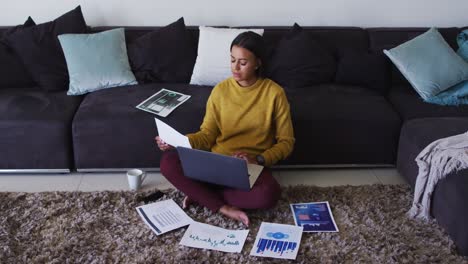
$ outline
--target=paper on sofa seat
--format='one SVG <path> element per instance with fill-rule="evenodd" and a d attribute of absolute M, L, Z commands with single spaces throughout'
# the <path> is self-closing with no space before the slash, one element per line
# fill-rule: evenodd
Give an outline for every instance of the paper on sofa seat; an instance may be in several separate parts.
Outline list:
<path fill-rule="evenodd" d="M 155 119 L 155 120 L 158 132 L 160 138 L 166 142 L 168 144 L 173 146 L 174 147 L 179 147 L 179 146 L 188 148 L 192 148 L 189 141 L 188 137 L 185 136 L 180 133 L 173 128 L 162 121 L 156 118 Z"/>

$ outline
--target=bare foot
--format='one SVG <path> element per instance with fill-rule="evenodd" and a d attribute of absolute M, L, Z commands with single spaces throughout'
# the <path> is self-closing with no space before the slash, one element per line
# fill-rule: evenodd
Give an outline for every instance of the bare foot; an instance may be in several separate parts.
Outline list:
<path fill-rule="evenodd" d="M 239 209 L 235 207 L 226 205 L 223 205 L 219 210 L 219 212 L 228 217 L 242 222 L 244 225 L 248 226 L 249 224 L 249 219 L 246 213 Z"/>
<path fill-rule="evenodd" d="M 185 209 L 189 207 L 194 201 L 188 196 L 185 196 L 185 197 L 182 204 L 182 208 Z"/>

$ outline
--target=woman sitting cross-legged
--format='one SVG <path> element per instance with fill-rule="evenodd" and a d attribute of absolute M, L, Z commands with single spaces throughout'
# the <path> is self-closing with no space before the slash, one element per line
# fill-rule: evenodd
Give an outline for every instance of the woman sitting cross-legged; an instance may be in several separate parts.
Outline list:
<path fill-rule="evenodd" d="M 210 209 L 214 212 L 219 212 L 226 216 L 240 221 L 248 226 L 250 221 L 243 209 L 267 209 L 273 207 L 280 198 L 281 189 L 268 167 L 285 158 L 291 153 L 295 142 L 288 100 L 283 89 L 277 84 L 271 80 L 263 77 L 264 59 L 264 44 L 263 37 L 253 32 L 249 31 L 240 34 L 233 41 L 231 45 L 231 70 L 233 76 L 221 82 L 214 87 L 207 102 L 205 116 L 199 132 L 187 135 L 193 148 L 236 157 L 244 160 L 249 163 L 264 165 L 265 167 L 252 188 L 248 191 L 212 185 L 188 178 L 184 175 L 177 151 L 160 138 L 156 137 L 157 146 L 164 152 L 160 164 L 161 174 L 178 189 L 186 195 L 183 204 L 185 209 L 191 202 L 195 202 Z"/>

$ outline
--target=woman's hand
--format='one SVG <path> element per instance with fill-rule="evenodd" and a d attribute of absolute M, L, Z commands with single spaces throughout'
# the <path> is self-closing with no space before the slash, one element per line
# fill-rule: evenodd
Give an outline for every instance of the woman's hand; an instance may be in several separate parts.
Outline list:
<path fill-rule="evenodd" d="M 248 153 L 237 151 L 239 152 L 235 152 L 232 156 L 237 158 L 244 159 L 247 163 L 254 164 L 258 164 L 255 158 L 253 158 L 247 154 Z"/>
<path fill-rule="evenodd" d="M 158 148 L 162 151 L 166 151 L 174 148 L 174 147 L 170 145 L 165 142 L 158 136 L 155 137 L 155 138 Z"/>

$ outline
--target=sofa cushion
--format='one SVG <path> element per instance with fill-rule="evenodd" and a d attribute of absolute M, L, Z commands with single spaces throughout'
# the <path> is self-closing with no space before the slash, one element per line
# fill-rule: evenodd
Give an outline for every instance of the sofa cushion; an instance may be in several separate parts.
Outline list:
<path fill-rule="evenodd" d="M 457 54 L 461 56 L 465 61 L 468 61 L 468 29 L 466 29 L 459 33 L 459 34 L 457 37 L 458 49 Z"/>
<path fill-rule="evenodd" d="M 446 42 L 436 28 L 431 29 L 415 38 L 392 49 L 383 51 L 392 61 L 420 95 L 425 100 L 459 83 L 468 79 L 468 63 L 463 60 Z"/>
<path fill-rule="evenodd" d="M 144 35 L 131 42 L 128 46 L 128 53 L 132 68 L 139 83 L 165 82 L 180 83 L 189 83 L 197 54 L 195 43 L 186 29 L 184 19 L 180 18 L 179 20 L 165 27 L 155 30 Z"/>
<path fill-rule="evenodd" d="M 124 31 L 123 27 L 98 33 L 90 34 L 64 34 L 58 36 L 60 42 L 64 53 L 70 78 L 68 95 L 80 95 L 102 89 L 120 86 L 137 84 L 135 77 L 130 67 L 128 59 Z"/>
<path fill-rule="evenodd" d="M 394 164 L 396 157 L 396 149 L 400 127 L 400 119 L 386 99 L 377 92 L 370 90 L 365 87 L 357 86 L 330 84 L 324 84 L 304 89 L 285 89 L 291 108 L 292 118 L 296 140 L 295 148 L 290 158 L 282 164 L 291 164 L 290 159 L 296 164 Z"/>
<path fill-rule="evenodd" d="M 63 52 L 57 37 L 59 35 L 69 33 L 86 33 L 87 27 L 82 14 L 80 6 L 52 21 L 20 30 L 9 36 L 8 41 L 15 52 L 22 60 L 25 66 L 37 84 L 42 88 L 48 91 L 64 90 L 68 88 L 69 78 L 66 63 Z"/>
<path fill-rule="evenodd" d="M 411 120 L 405 123 L 402 128 L 399 144 L 397 167 L 399 172 L 410 184 L 413 189 L 415 184 L 418 172 L 418 167 L 415 161 L 416 156 L 428 145 L 434 141 L 443 138 L 463 133 L 468 130 L 468 118 L 426 118 Z M 468 169 L 449 174 L 445 179 L 439 181 L 432 195 L 432 202 L 431 206 L 432 214 L 437 220 L 438 224 L 444 228 L 454 241 L 459 252 L 464 255 L 468 255 L 468 228 L 466 224 L 468 220 L 468 215 L 465 201 L 468 200 Z"/>
<path fill-rule="evenodd" d="M 16 89 L 12 88 L 0 90 L 0 130 L 9 132 L 0 134 L 0 145 L 2 149 L 0 152 L 0 168 L 5 169 L 68 169 L 73 167 L 73 162 L 71 136 L 71 125 L 74 114 L 81 101 L 81 97 L 68 97 L 65 92 L 56 92 L 46 93 L 38 87 L 32 88 Z"/>
<path fill-rule="evenodd" d="M 335 77 L 335 82 L 340 84 L 361 85 L 377 91 L 382 95 L 386 94 L 390 85 L 391 78 L 390 73 L 390 68 L 387 60 L 382 53 L 371 53 L 363 51 L 350 50 L 340 54 L 337 70 Z"/>
<path fill-rule="evenodd" d="M 264 29 L 249 29 L 227 28 L 218 28 L 199 26 L 199 36 L 197 56 L 190 82 L 190 84 L 199 85 L 209 85 L 214 86 L 228 77 L 232 76 L 230 64 L 230 47 L 233 40 L 241 33 L 248 31 L 252 31 L 263 36 Z"/>
<path fill-rule="evenodd" d="M 184 134 L 198 131 L 205 113 L 205 106 L 212 87 L 183 84 L 147 84 L 143 85 L 118 87 L 117 88 L 101 90 L 87 95 L 81 105 L 75 116 L 73 124 L 73 137 L 75 161 L 78 169 L 103 168 L 158 168 L 161 154 L 154 141 L 157 131 L 154 119 L 155 115 L 143 111 L 136 108 L 138 104 L 163 88 L 191 95 L 190 99 L 176 109 L 166 118 L 159 118 L 180 132 Z"/>
<path fill-rule="evenodd" d="M 299 25 L 295 24 L 291 30 L 281 40 L 276 47 L 267 67 L 268 77 L 283 86 L 296 87 L 303 87 L 331 81 L 334 76 L 336 68 L 336 63 L 333 54 L 322 44 L 309 33 L 303 30 Z"/>
<path fill-rule="evenodd" d="M 468 117 L 468 105 L 450 106 L 443 106 L 424 102 L 420 96 L 408 85 L 398 85 L 391 88 L 388 94 L 388 99 L 403 120 L 407 120 L 428 117 Z"/>
<path fill-rule="evenodd" d="M 430 28 L 370 28 L 366 29 L 368 35 L 370 46 L 370 50 L 373 52 L 381 52 L 385 49 L 391 49 L 420 35 L 427 31 Z M 459 32 L 458 28 L 453 27 L 451 28 L 438 28 L 440 33 L 452 49 L 456 50 L 457 48 L 456 37 Z M 392 64 L 391 68 L 392 76 L 392 83 L 396 85 L 397 84 L 410 84 L 404 77 L 398 69 Z"/>
<path fill-rule="evenodd" d="M 34 82 L 22 63 L 20 58 L 15 54 L 12 48 L 8 45 L 7 37 L 17 31 L 22 29 L 22 28 L 34 26 L 35 24 L 31 17 L 28 17 L 27 21 L 22 25 L 17 26 L 10 28 L 1 34 L 0 41 L 0 88 L 30 87 L 34 86 Z"/>

